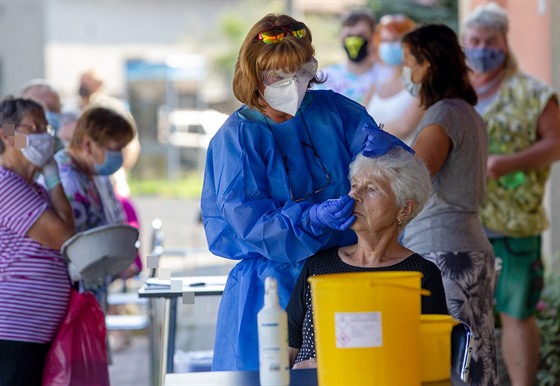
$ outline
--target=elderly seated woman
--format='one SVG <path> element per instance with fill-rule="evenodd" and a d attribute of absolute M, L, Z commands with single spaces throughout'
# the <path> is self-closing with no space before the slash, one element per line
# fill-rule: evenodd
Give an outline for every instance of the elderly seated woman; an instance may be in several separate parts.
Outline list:
<path fill-rule="evenodd" d="M 356 232 L 358 239 L 356 244 L 343 247 L 337 247 L 321 251 L 307 260 L 302 270 L 287 308 L 289 329 L 290 361 L 294 368 L 316 367 L 316 356 L 313 325 L 313 313 L 310 287 L 307 280 L 310 276 L 333 273 L 373 271 L 417 271 L 422 273 L 422 288 L 429 290 L 431 295 L 422 297 L 422 314 L 448 314 L 446 300 L 440 272 L 436 265 L 401 245 L 398 240 L 400 230 L 421 210 L 429 195 L 431 183 L 429 173 L 422 161 L 415 158 L 408 147 L 403 144 L 392 147 L 384 154 L 370 158 L 360 155 L 350 165 L 351 190 L 349 194 L 355 200 L 354 215 L 356 219 L 350 227 Z"/>

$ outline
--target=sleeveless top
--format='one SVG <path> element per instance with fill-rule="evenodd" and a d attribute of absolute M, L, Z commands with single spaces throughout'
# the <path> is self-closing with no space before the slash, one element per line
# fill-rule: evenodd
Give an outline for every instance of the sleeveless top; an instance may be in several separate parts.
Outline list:
<path fill-rule="evenodd" d="M 403 113 L 407 106 L 416 101 L 415 98 L 405 89 L 403 89 L 395 95 L 386 98 L 382 98 L 379 94 L 374 93 L 366 108 L 369 114 L 374 118 L 377 123 L 385 123 L 399 118 Z M 402 138 L 404 142 L 410 145 L 412 138 L 412 134 L 406 138 Z"/>

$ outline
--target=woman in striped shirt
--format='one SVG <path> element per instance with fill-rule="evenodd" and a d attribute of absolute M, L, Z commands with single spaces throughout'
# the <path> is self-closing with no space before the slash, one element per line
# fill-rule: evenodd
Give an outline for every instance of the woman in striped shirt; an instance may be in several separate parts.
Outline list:
<path fill-rule="evenodd" d="M 43 107 L 32 100 L 8 98 L 0 103 L 0 328 L 0 386 L 41 385 L 42 372 L 47 351 L 66 313 L 70 291 L 70 282 L 67 271 L 67 265 L 60 253 L 61 245 L 74 234 L 74 223 L 71 208 L 60 183 L 57 165 L 53 158 L 53 138 L 49 133 Z M 43 174 L 47 189 L 34 182 L 37 173 Z"/>

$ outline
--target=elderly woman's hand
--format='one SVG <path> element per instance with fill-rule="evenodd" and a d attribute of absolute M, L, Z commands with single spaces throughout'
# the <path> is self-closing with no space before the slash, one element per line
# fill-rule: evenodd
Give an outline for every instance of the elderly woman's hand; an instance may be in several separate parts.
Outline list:
<path fill-rule="evenodd" d="M 313 368 L 317 368 L 317 362 L 316 358 L 310 358 L 310 359 L 299 362 L 294 364 L 293 369 L 298 369 Z"/>

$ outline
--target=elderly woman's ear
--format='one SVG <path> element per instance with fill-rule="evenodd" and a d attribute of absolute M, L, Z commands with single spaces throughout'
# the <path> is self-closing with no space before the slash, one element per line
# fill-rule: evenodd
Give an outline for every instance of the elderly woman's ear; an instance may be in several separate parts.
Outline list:
<path fill-rule="evenodd" d="M 410 199 L 409 198 L 406 202 L 405 206 L 401 208 L 400 209 L 397 219 L 399 226 L 403 224 L 403 223 L 407 223 L 409 219 L 414 211 L 416 204 L 414 200 Z"/>
<path fill-rule="evenodd" d="M 8 146 L 15 146 L 15 139 L 16 135 L 19 137 L 23 138 L 23 140 L 25 140 L 24 136 L 21 135 L 14 132 L 13 127 L 11 130 L 8 128 L 1 128 L 0 126 L 0 154 L 3 154 L 6 150 Z"/>

